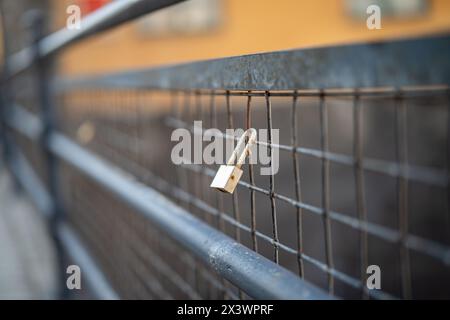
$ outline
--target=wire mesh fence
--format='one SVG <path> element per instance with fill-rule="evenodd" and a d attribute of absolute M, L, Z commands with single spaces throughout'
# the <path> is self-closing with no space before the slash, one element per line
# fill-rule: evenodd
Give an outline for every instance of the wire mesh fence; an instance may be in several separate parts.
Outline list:
<path fill-rule="evenodd" d="M 439 285 L 447 277 L 449 232 L 447 155 L 448 137 L 448 88 L 444 86 L 415 88 L 390 88 L 302 91 L 155 90 L 115 89 L 76 90 L 61 95 L 61 121 L 68 135 L 110 160 L 137 179 L 160 191 L 210 225 L 261 254 L 336 295 L 349 298 L 366 297 L 380 298 L 443 297 L 448 295 L 448 289 Z M 174 142 L 169 142 L 171 130 L 184 127 L 194 133 L 193 120 L 202 120 L 204 128 L 281 128 L 279 144 L 268 143 L 270 147 L 280 150 L 280 170 L 273 176 L 259 176 L 259 164 L 246 164 L 243 177 L 233 195 L 222 194 L 209 187 L 218 166 L 203 164 L 173 165 L 170 156 Z M 238 287 L 233 289 L 191 258 L 188 270 L 192 268 L 192 278 L 178 272 L 171 278 L 180 291 L 186 285 L 194 291 L 187 297 L 213 298 L 220 296 L 245 297 Z M 85 186 L 77 198 L 73 194 L 67 201 L 83 208 L 82 195 L 91 206 L 98 206 L 105 216 L 115 209 L 102 207 L 112 200 L 100 201 L 94 188 Z M 367 267 L 372 264 L 379 265 L 383 273 L 383 290 L 366 289 Z M 162 262 L 169 271 L 181 262 L 176 255 Z M 106 224 L 91 219 L 79 224 L 98 228 Z M 215 290 L 199 290 L 199 280 Z M 130 223 L 130 234 L 139 234 L 137 226 Z M 132 268 L 139 263 L 119 256 Z M 79 189 L 78 180 L 66 185 Z M 158 235 L 159 242 L 171 242 Z M 144 248 L 145 240 L 135 239 Z M 134 221 L 131 214 L 127 221 Z M 81 210 L 91 212 L 94 208 Z"/>
<path fill-rule="evenodd" d="M 20 150 L 49 191 L 54 229 L 62 221 L 76 230 L 120 298 L 202 299 L 243 299 L 263 297 L 322 297 L 361 298 L 449 298 L 450 237 L 449 186 L 450 140 L 448 37 L 396 41 L 375 45 L 359 45 L 278 52 L 199 62 L 179 66 L 75 79 L 59 79 L 50 83 L 48 57 L 74 41 L 155 9 L 144 1 L 136 1 L 131 4 L 112 4 L 100 18 L 91 17 L 87 29 L 74 35 L 53 34 L 10 59 L 2 89 L 2 109 L 5 149 L 14 149 L 9 159 L 12 167 Z M 236 140 L 240 137 L 225 134 L 197 140 L 199 126 L 193 121 L 201 121 L 202 129 L 268 129 L 267 139 L 257 139 L 256 146 L 279 156 L 277 173 L 262 176 L 261 169 L 274 163 L 245 163 L 244 174 L 232 196 L 209 188 L 218 165 L 191 161 L 176 165 L 172 160 L 174 129 L 185 128 L 205 149 L 211 140 Z M 377 265 L 381 271 L 382 287 L 373 291 L 366 286 L 369 265 Z M 156 1 L 157 8 L 177 2 Z M 279 138 L 272 137 L 271 129 L 279 129 Z"/>

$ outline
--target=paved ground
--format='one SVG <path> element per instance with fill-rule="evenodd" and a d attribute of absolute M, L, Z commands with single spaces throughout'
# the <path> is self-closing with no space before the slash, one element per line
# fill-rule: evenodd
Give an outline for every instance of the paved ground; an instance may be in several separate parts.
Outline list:
<path fill-rule="evenodd" d="M 0 299 L 50 299 L 55 298 L 56 274 L 54 249 L 46 227 L 38 212 L 34 209 L 25 194 L 15 192 L 13 183 L 9 174 L 0 162 Z"/>

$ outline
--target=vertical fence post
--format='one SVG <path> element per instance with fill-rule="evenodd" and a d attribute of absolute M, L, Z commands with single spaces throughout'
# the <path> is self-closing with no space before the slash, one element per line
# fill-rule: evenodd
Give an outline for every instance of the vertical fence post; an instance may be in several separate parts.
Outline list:
<path fill-rule="evenodd" d="M 9 149 L 7 137 L 7 131 L 5 122 L 6 120 L 6 108 L 5 89 L 7 69 L 8 55 L 9 55 L 5 31 L 5 24 L 6 26 L 4 15 L 3 3 L 0 0 L 0 11 L 1 29 L 3 41 L 3 69 L 1 70 L 0 81 L 0 140 L 2 151 L 3 166 L 8 166 Z"/>
<path fill-rule="evenodd" d="M 4 64 L 4 68 L 2 71 L 1 79 L 0 96 L 0 140 L 1 140 L 3 164 L 5 166 L 9 166 L 11 163 L 11 146 L 10 141 L 5 122 L 8 115 L 7 113 L 6 96 L 6 90 L 5 85 L 6 87 L 5 75 L 7 71 L 6 60 L 5 58 Z"/>
<path fill-rule="evenodd" d="M 10 148 L 8 142 L 7 135 L 7 131 L 5 122 L 7 114 L 6 113 L 5 84 L 6 62 L 6 57 L 4 61 L 4 66 L 2 72 L 0 82 L 1 80 L 0 87 L 0 139 L 2 150 L 2 157 L 3 165 L 7 167 L 9 160 Z"/>
<path fill-rule="evenodd" d="M 51 75 L 52 63 L 51 56 L 42 58 L 40 52 L 40 41 L 44 35 L 44 26 L 45 22 L 43 12 L 37 10 L 33 10 L 28 18 L 32 31 L 33 50 L 36 72 L 35 78 L 38 90 L 37 95 L 37 101 L 39 108 L 40 115 L 43 126 L 42 134 L 40 138 L 41 146 L 46 164 L 47 181 L 49 193 L 53 201 L 52 211 L 50 215 L 50 229 L 56 248 L 60 285 L 59 298 L 68 298 L 68 291 L 66 285 L 65 260 L 63 248 L 57 232 L 58 226 L 64 218 L 63 209 L 59 190 L 58 169 L 58 163 L 56 158 L 47 148 L 49 138 L 52 132 L 55 130 L 56 120 L 55 110 L 53 105 L 51 87 Z"/>
<path fill-rule="evenodd" d="M 3 164 L 7 167 L 11 165 L 11 144 L 9 134 L 5 123 L 8 115 L 7 108 L 7 96 L 8 92 L 7 87 L 8 84 L 6 80 L 9 72 L 8 64 L 9 60 L 8 58 L 9 54 L 9 42 L 7 41 L 6 28 L 6 23 L 4 13 L 4 3 L 0 0 L 0 5 L 1 27 L 3 35 L 3 55 L 4 53 L 3 62 L 3 69 L 1 70 L 0 87 L 0 137 L 2 149 Z"/>
<path fill-rule="evenodd" d="M 6 123 L 6 119 L 10 116 L 11 110 L 11 87 L 7 79 L 9 74 L 8 44 L 5 32 L 3 35 L 4 57 L 4 64 L 1 72 L 0 93 L 0 131 L 4 165 L 12 171 L 15 159 L 15 140 L 12 134 L 8 130 Z M 15 175 L 11 175 L 13 180 L 13 186 L 15 191 L 18 192 L 21 190 L 20 183 Z M 5 24 L 5 20 L 3 16 L 3 9 L 1 6 L 2 12 L 2 29 L 6 31 Z"/>

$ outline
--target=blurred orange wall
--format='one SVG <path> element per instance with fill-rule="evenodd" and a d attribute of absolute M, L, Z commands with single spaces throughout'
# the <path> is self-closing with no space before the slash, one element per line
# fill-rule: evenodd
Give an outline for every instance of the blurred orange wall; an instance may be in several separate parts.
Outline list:
<path fill-rule="evenodd" d="M 433 33 L 448 32 L 450 28 L 450 0 L 429 0 L 429 9 L 426 15 L 408 20 L 394 20 L 382 17 L 382 30 L 367 30 L 365 19 L 357 20 L 351 18 L 345 10 L 343 0 L 221 0 L 221 23 L 217 28 L 197 35 L 173 35 L 157 37 L 144 35 L 138 32 L 135 23 L 129 24 L 82 42 L 66 51 L 59 62 L 63 72 L 73 74 L 89 74 L 107 71 L 175 63 L 196 60 L 295 48 L 391 38 L 414 36 Z M 53 12 L 56 16 L 66 18 L 65 7 L 69 2 L 54 0 Z"/>

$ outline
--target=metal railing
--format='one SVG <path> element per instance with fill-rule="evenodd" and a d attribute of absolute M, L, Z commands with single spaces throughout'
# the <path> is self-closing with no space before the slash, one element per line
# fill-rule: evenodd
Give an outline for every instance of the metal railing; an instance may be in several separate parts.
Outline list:
<path fill-rule="evenodd" d="M 2 108 L 4 153 L 13 173 L 49 219 L 62 255 L 68 251 L 90 277 L 94 293 L 101 298 L 290 298 L 323 299 L 335 297 L 409 298 L 429 296 L 448 297 L 450 291 L 438 283 L 445 283 L 450 263 L 448 142 L 448 115 L 450 72 L 448 36 L 259 54 L 97 76 L 50 80 L 47 60 L 59 50 L 75 41 L 178 1 L 117 1 L 87 18 L 88 24 L 79 32 L 59 31 L 6 60 L 2 89 Z M 213 165 L 174 165 L 170 160 L 170 132 L 175 128 L 184 128 L 194 133 L 193 120 L 201 120 L 210 128 L 280 128 L 280 143 L 257 141 L 257 145 L 280 151 L 280 173 L 266 177 L 256 175 L 258 165 L 245 165 L 245 174 L 233 196 L 222 195 L 208 188 L 216 169 Z M 371 264 L 381 265 L 386 285 L 380 290 L 367 290 L 367 266 Z M 13 92 L 13 85 L 38 73 L 38 99 L 28 92 Z M 426 119 L 433 125 L 421 127 Z"/>

